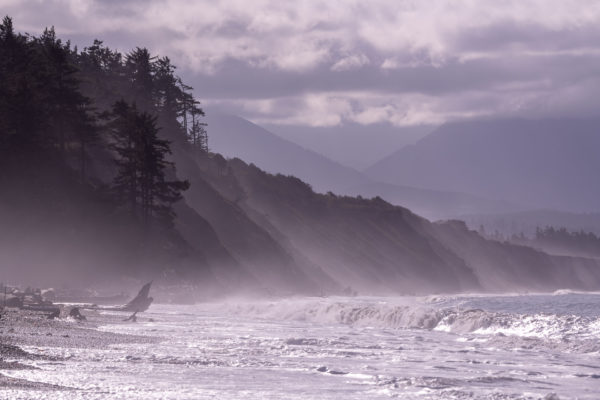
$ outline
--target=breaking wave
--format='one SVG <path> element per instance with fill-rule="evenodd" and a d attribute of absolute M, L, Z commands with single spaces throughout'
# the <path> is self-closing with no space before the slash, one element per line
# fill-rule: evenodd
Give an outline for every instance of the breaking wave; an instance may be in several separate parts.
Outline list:
<path fill-rule="evenodd" d="M 231 305 L 228 311 L 236 314 L 268 319 L 301 321 L 320 324 L 341 324 L 357 327 L 371 327 L 383 329 L 423 329 L 462 334 L 513 336 L 528 338 L 563 340 L 573 340 L 600 339 L 600 318 L 574 315 L 559 315 L 547 313 L 526 314 L 488 311 L 478 308 L 463 308 L 459 306 L 446 307 L 420 303 L 416 301 L 405 304 L 391 304 L 385 301 L 338 301 L 325 299 L 312 301 L 306 300 L 283 300 L 276 302 L 263 302 L 240 305 Z"/>

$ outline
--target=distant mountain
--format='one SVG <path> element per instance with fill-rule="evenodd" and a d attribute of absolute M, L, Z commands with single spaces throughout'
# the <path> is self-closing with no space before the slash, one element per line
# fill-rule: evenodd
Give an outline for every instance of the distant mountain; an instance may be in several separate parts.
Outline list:
<path fill-rule="evenodd" d="M 506 202 L 489 200 L 485 198 L 462 193 L 418 189 L 408 186 L 377 182 L 355 170 L 341 165 L 311 150 L 307 150 L 296 144 L 282 138 L 242 118 L 230 115 L 208 113 L 206 120 L 208 124 L 210 146 L 212 150 L 219 152 L 229 157 L 238 157 L 259 167 L 268 172 L 295 176 L 310 184 L 317 192 L 331 191 L 337 194 L 362 195 L 370 198 L 378 196 L 394 204 L 406 207 L 423 216 L 433 219 L 448 218 L 467 213 L 491 213 L 519 211 L 524 208 Z M 346 148 L 347 143 L 339 147 Z"/>
<path fill-rule="evenodd" d="M 554 257 L 534 249 L 484 238 L 460 221 L 433 223 L 403 207 L 394 206 L 378 197 L 367 198 L 315 193 L 309 184 L 290 174 L 301 176 L 318 189 L 338 191 L 370 183 L 363 175 L 275 136 L 257 126 L 236 117 L 209 118 L 213 149 L 223 146 L 227 155 L 241 155 L 265 168 L 286 174 L 271 174 L 238 158 L 225 159 L 220 153 L 210 152 L 186 135 L 176 106 L 194 100 L 181 90 L 167 58 L 156 59 L 139 47 L 121 64 L 122 56 L 97 44 L 79 54 L 55 39 L 53 32 L 45 32 L 42 41 L 22 34 L 12 38 L 12 23 L 8 17 L 3 22 L 4 41 L 0 41 L 0 48 L 19 55 L 18 62 L 2 63 L 5 82 L 28 82 L 32 85 L 2 85 L 7 94 L 0 102 L 0 269 L 3 281 L 74 287 L 94 285 L 113 288 L 128 281 L 153 280 L 171 300 L 182 295 L 187 303 L 235 293 L 265 295 L 367 293 L 373 294 L 519 290 L 600 289 L 600 260 L 576 257 Z M 435 197 L 444 199 L 444 194 L 388 186 L 388 196 L 412 193 L 426 205 Z M 76 78 L 53 73 L 68 70 L 65 60 L 72 60 L 80 70 Z M 91 119 L 93 110 L 109 111 L 110 121 Z M 59 95 L 54 89 L 54 82 L 64 82 L 65 92 Z M 450 193 L 446 204 L 461 196 Z M 168 153 L 175 169 L 164 158 Z M 38 73 L 40 66 L 51 75 Z"/>
<path fill-rule="evenodd" d="M 520 211 L 527 208 L 501 200 L 492 200 L 481 197 L 463 193 L 446 191 L 423 189 L 407 186 L 375 182 L 371 182 L 349 188 L 346 193 L 352 195 L 358 195 L 370 198 L 378 196 L 393 204 L 399 205 L 408 208 L 414 212 L 431 220 L 450 219 L 459 217 L 469 213 L 494 214 Z"/>
<path fill-rule="evenodd" d="M 296 176 L 310 184 L 316 191 L 323 192 L 331 191 L 343 194 L 348 187 L 367 183 L 369 180 L 357 171 L 339 164 L 313 151 L 304 148 L 290 141 L 284 139 L 240 117 L 226 114 L 208 113 L 205 121 L 208 125 L 209 137 L 209 146 L 212 151 L 218 152 L 227 157 L 238 157 L 248 162 L 253 163 L 268 172 Z"/>
<path fill-rule="evenodd" d="M 600 167 L 598 152 L 600 148 L 600 120 L 519 120 L 511 120 L 463 122 L 444 125 L 415 144 L 403 148 L 367 169 L 366 174 L 373 179 L 399 185 L 405 185 L 438 190 L 470 193 L 488 198 L 499 199 L 536 208 L 546 208 L 581 212 L 600 211 L 600 180 L 596 177 Z"/>
<path fill-rule="evenodd" d="M 367 126 L 356 123 L 346 122 L 342 125 L 319 127 L 312 127 L 289 125 L 276 125 L 260 124 L 266 129 L 283 138 L 293 142 L 305 148 L 316 152 L 345 166 L 360 170 L 364 169 L 400 148 L 415 142 L 433 131 L 437 127 L 430 125 L 397 127 L 387 123 L 371 124 Z"/>

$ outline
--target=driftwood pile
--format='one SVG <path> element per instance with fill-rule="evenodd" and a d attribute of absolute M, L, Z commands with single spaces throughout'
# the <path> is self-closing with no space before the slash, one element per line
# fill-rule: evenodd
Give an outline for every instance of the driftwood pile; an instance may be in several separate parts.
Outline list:
<path fill-rule="evenodd" d="M 126 304 L 121 306 L 105 307 L 100 307 L 94 304 L 66 307 L 65 304 L 53 303 L 56 298 L 55 289 L 36 289 L 28 288 L 24 290 L 14 287 L 5 286 L 0 286 L 0 295 L 3 295 L 0 305 L 0 312 L 5 308 L 18 308 L 23 310 L 34 311 L 47 312 L 47 318 L 50 319 L 60 318 L 63 309 L 69 309 L 68 316 L 78 321 L 85 321 L 87 318 L 81 312 L 82 309 L 88 309 L 112 311 L 130 312 L 134 313 L 124 321 L 136 322 L 138 312 L 142 312 L 147 310 L 153 301 L 153 297 L 149 297 L 149 293 L 152 282 L 143 286 L 135 298 Z M 89 298 L 93 303 L 94 298 Z"/>

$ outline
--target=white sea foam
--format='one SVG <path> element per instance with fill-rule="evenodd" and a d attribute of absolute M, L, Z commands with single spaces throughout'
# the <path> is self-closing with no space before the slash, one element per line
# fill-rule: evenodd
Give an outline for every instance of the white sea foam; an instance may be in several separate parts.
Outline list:
<path fill-rule="evenodd" d="M 600 369 L 597 360 L 600 349 L 600 321 L 594 307 L 600 304 L 600 296 L 567 294 L 559 296 L 439 296 L 435 298 L 302 298 L 247 302 L 242 300 L 193 306 L 153 305 L 148 312 L 138 316 L 138 323 L 123 323 L 101 327 L 108 331 L 155 336 L 163 339 L 157 343 L 123 344 L 104 349 L 70 349 L 62 353 L 69 358 L 62 364 L 37 364 L 38 370 L 5 372 L 9 376 L 77 388 L 71 392 L 33 392 L 18 389 L 0 390 L 0 398 L 31 399 L 54 398 L 109 399 L 257 399 L 330 400 L 343 398 L 349 400 L 401 398 L 418 399 L 542 399 L 554 393 L 561 399 L 596 399 L 600 389 Z M 50 354 L 60 354 L 60 349 L 27 348 L 32 352 L 45 351 Z M 556 313 L 536 311 L 543 306 L 562 310 Z"/>
<path fill-rule="evenodd" d="M 463 334 L 470 333 L 481 335 L 491 335 L 498 334 L 551 339 L 577 338 L 582 339 L 600 339 L 600 318 L 571 315 L 539 314 L 527 315 L 515 313 L 493 312 L 477 309 L 454 307 L 434 307 L 429 299 L 424 302 L 414 299 L 393 302 L 377 300 L 358 299 L 344 300 L 329 299 L 325 300 L 289 300 L 227 305 L 222 312 L 268 319 L 300 321 L 316 324 L 341 324 L 357 327 L 368 327 L 384 329 L 424 329 Z M 447 298 L 438 303 L 445 303 Z"/>

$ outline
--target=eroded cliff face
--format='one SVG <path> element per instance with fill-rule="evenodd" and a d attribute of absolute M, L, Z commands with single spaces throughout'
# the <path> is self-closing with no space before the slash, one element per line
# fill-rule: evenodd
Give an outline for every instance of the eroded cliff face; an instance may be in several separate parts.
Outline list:
<path fill-rule="evenodd" d="M 196 190 L 186 194 L 186 201 L 201 215 L 206 215 L 227 249 L 241 261 L 242 267 L 266 287 L 334 293 L 348 287 L 363 293 L 384 294 L 397 293 L 421 294 L 443 292 L 530 290 L 547 291 L 561 288 L 592 289 L 600 287 L 600 268 L 597 262 L 588 259 L 552 256 L 530 248 L 487 240 L 459 222 L 432 223 L 401 207 L 393 206 L 380 199 L 366 199 L 314 193 L 309 186 L 296 178 L 269 174 L 238 159 L 227 160 L 217 157 L 194 158 L 187 173 L 197 179 Z"/>
<path fill-rule="evenodd" d="M 600 264 L 596 259 L 550 255 L 530 247 L 492 240 L 485 239 L 475 231 L 469 230 L 463 221 L 447 221 L 432 224 L 430 232 L 444 244 L 473 268 L 478 280 L 485 291 L 499 292 L 506 291 L 546 291 L 564 288 L 587 290 L 597 290 L 600 286 Z"/>
<path fill-rule="evenodd" d="M 279 176 L 271 177 L 254 168 L 245 169 L 243 162 L 231 165 L 247 195 L 245 207 L 262 214 L 297 247 L 341 284 L 373 292 L 419 293 L 435 291 L 452 291 L 472 289 L 476 284 L 473 275 L 462 261 L 445 250 L 435 239 L 422 234 L 420 218 L 403 208 L 391 206 L 382 201 L 314 194 L 309 187 L 297 179 Z"/>
<path fill-rule="evenodd" d="M 192 154 L 188 152 L 177 152 L 178 176 L 189 180 L 191 187 L 185 194 L 185 201 L 197 215 L 206 220 L 214 231 L 221 245 L 236 263 L 226 260 L 221 260 L 218 254 L 209 254 L 209 261 L 213 273 L 226 286 L 235 291 L 245 291 L 268 294 L 290 294 L 294 293 L 315 294 L 334 289 L 336 285 L 332 279 L 286 241 L 284 237 L 269 229 L 267 221 L 261 221 L 258 215 L 250 215 L 252 210 L 247 210 L 242 206 L 243 191 L 232 174 L 228 164 L 219 154 L 211 158 L 204 154 Z M 204 248 L 202 241 L 196 241 L 196 246 Z M 187 234 L 185 239 L 191 243 L 194 239 Z M 184 218 L 181 223 L 186 223 Z"/>
<path fill-rule="evenodd" d="M 220 156 L 197 152 L 178 146 L 174 152 L 178 178 L 190 180 L 191 186 L 175 209 L 177 216 L 173 230 L 146 232 L 123 216 L 109 203 L 103 203 L 100 189 L 79 184 L 66 168 L 48 165 L 43 176 L 32 177 L 2 182 L 6 193 L 0 200 L 0 243 L 2 271 L 19 279 L 28 277 L 54 284 L 83 282 L 92 283 L 123 277 L 160 280 L 172 283 L 189 282 L 200 289 L 203 298 L 241 292 L 265 295 L 362 293 L 367 294 L 418 294 L 484 291 L 550 291 L 563 288 L 594 290 L 600 289 L 600 265 L 595 259 L 553 256 L 531 248 L 485 239 L 459 221 L 432 223 L 405 208 L 394 206 L 378 198 L 369 199 L 314 193 L 308 185 L 294 177 L 269 174 L 238 159 L 227 160 Z"/>

